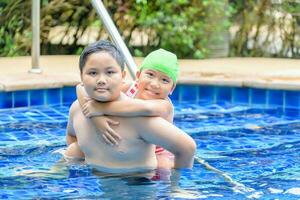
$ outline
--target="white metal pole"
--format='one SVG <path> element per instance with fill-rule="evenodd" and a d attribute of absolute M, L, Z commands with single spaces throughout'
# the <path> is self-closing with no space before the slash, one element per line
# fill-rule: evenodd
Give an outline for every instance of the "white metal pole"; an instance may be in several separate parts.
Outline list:
<path fill-rule="evenodd" d="M 123 54 L 124 55 L 127 66 L 132 78 L 135 79 L 135 75 L 137 70 L 137 67 L 128 49 L 118 31 L 115 25 L 107 11 L 102 1 L 100 0 L 91 0 L 93 7 L 94 7 L 101 18 L 103 23 L 111 38 L 115 44 L 120 50 Z"/>
<path fill-rule="evenodd" d="M 32 0 L 32 47 L 31 51 L 32 63 L 32 68 L 28 71 L 31 73 L 41 73 L 42 71 L 40 67 L 39 59 L 40 55 L 40 0 Z"/>

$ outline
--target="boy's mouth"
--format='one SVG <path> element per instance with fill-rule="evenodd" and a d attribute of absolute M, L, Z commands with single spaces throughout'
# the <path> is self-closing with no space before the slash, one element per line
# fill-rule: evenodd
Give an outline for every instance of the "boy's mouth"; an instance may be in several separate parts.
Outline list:
<path fill-rule="evenodd" d="M 99 87 L 94 89 L 98 92 L 105 92 L 109 90 L 108 88 Z"/>

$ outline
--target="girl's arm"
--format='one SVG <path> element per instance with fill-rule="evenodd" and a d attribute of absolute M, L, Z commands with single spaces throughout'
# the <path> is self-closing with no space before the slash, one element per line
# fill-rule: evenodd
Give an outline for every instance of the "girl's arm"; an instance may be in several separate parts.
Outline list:
<path fill-rule="evenodd" d="M 107 115 L 114 116 L 128 117 L 147 116 L 158 116 L 170 121 L 169 116 L 173 114 L 173 106 L 170 100 L 162 99 L 149 100 L 131 99 L 126 100 L 116 101 L 105 103 L 98 102 L 94 100 L 88 100 L 85 98 L 87 95 L 83 87 L 79 84 L 76 88 L 77 96 L 79 102 L 82 108 L 83 113 L 88 117 Z"/>
<path fill-rule="evenodd" d="M 106 103 L 100 103 L 96 101 L 88 101 L 84 104 L 83 109 L 84 114 L 89 117 L 104 115 L 119 116 L 126 117 L 149 116 L 158 116 L 167 119 L 173 112 L 173 107 L 170 101 L 161 99 L 157 100 L 150 100 L 130 99 L 126 99 L 128 100 L 123 100 L 110 102 Z"/>

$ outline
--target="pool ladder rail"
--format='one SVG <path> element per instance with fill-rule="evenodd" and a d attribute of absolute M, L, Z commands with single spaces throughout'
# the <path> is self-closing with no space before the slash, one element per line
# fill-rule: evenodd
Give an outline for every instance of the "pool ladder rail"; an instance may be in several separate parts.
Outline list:
<path fill-rule="evenodd" d="M 132 56 L 124 42 L 113 21 L 107 11 L 102 1 L 103 0 L 91 0 L 92 5 L 100 17 L 110 37 L 117 47 L 119 48 L 125 59 L 126 64 L 132 79 L 135 80 L 135 76 L 137 69 L 137 67 Z M 32 39 L 32 50 L 31 48 L 32 65 L 31 70 L 30 68 L 29 73 L 34 73 L 38 74 L 42 73 L 42 69 L 40 67 L 39 56 L 40 58 L 40 0 L 32 0 L 32 30 L 33 34 Z"/>
<path fill-rule="evenodd" d="M 247 193 L 255 191 L 253 188 L 246 187 L 245 185 L 234 180 L 225 172 L 222 171 L 212 166 L 206 161 L 198 156 L 195 156 L 195 161 L 200 164 L 204 166 L 207 170 L 212 171 L 223 177 L 225 181 L 229 183 L 229 184 L 233 186 L 233 190 L 236 192 L 241 193 Z"/>

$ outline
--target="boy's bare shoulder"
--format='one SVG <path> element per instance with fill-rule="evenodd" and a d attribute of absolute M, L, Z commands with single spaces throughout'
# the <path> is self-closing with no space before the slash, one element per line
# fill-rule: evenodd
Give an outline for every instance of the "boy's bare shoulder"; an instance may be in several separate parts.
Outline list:
<path fill-rule="evenodd" d="M 72 116 L 76 113 L 74 112 L 77 112 L 80 108 L 80 106 L 78 100 L 77 100 L 73 102 L 70 107 L 69 111 L 69 115 Z"/>

